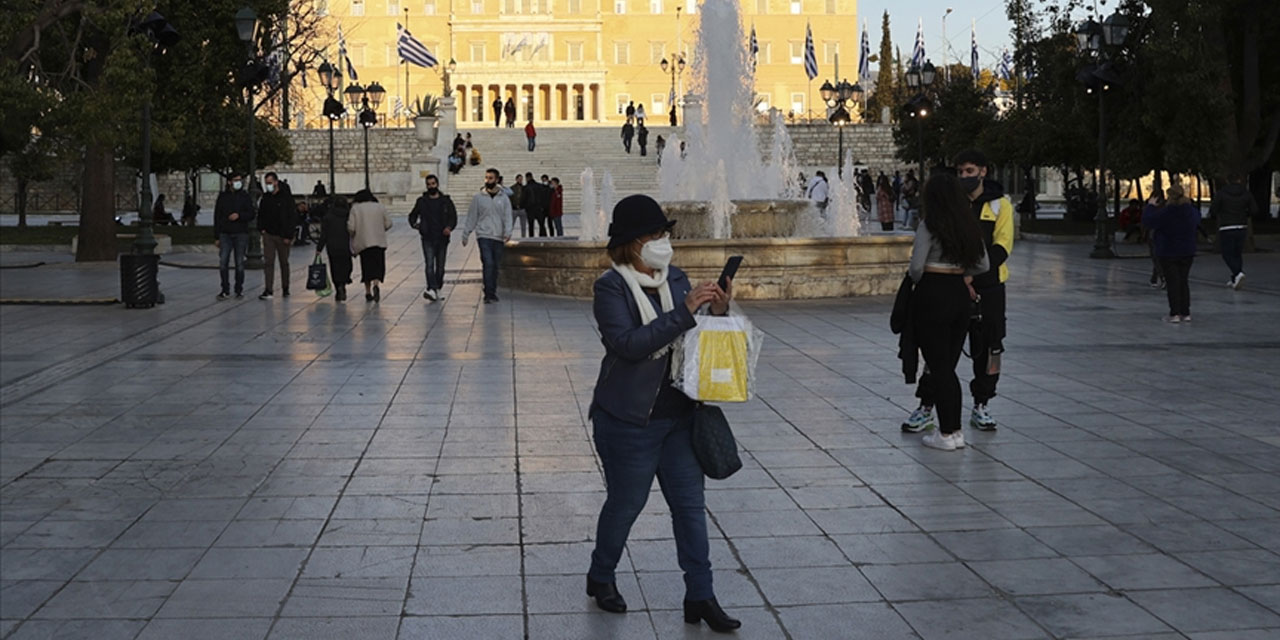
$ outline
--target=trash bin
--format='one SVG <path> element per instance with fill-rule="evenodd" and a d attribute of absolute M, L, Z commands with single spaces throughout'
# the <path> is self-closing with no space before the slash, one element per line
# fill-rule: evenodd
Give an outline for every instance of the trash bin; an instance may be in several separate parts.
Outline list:
<path fill-rule="evenodd" d="M 120 258 L 121 274 L 121 298 L 127 308 L 152 308 L 158 303 L 159 293 L 157 278 L 159 255 L 121 254 Z"/>

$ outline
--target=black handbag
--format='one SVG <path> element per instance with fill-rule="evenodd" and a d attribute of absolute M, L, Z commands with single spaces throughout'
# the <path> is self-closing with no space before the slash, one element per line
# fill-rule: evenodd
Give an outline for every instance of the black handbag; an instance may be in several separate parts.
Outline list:
<path fill-rule="evenodd" d="M 692 431 L 692 444 L 695 456 L 705 475 L 716 480 L 727 478 L 743 467 L 730 426 L 721 409 L 715 405 L 701 404 L 695 409 Z"/>
<path fill-rule="evenodd" d="M 306 289 L 319 291 L 328 288 L 328 280 L 326 266 L 319 253 L 312 264 L 308 266 L 308 275 L 306 285 Z"/>

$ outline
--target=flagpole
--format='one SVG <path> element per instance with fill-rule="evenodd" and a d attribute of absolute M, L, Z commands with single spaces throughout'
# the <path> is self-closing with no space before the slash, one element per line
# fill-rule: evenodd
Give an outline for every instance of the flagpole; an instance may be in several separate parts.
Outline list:
<path fill-rule="evenodd" d="M 411 90 L 409 78 L 409 64 L 407 60 L 404 60 L 405 70 L 405 88 L 406 102 L 408 98 L 407 94 Z M 409 16 L 410 12 L 407 6 L 404 10 L 405 18 L 404 28 L 407 33 L 409 27 Z"/>

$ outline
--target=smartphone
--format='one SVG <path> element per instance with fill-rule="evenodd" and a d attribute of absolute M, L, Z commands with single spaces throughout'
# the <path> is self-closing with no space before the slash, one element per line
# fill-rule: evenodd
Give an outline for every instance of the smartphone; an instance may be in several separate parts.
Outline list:
<path fill-rule="evenodd" d="M 740 265 L 743 260 L 743 256 L 739 255 L 729 257 L 718 279 L 718 285 L 722 290 L 727 288 L 728 284 L 728 280 L 734 278 Z"/>

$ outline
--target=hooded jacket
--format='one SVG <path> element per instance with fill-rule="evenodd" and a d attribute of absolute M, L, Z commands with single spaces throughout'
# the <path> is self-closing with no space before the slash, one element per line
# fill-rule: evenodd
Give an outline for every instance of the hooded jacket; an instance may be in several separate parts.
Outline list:
<path fill-rule="evenodd" d="M 1014 239 L 1013 206 L 1010 200 L 1005 194 L 1001 184 L 991 179 L 983 179 L 983 193 L 971 203 L 974 213 L 978 217 L 990 266 L 986 273 L 974 277 L 973 285 L 976 290 L 980 291 L 1002 285 L 1008 278 L 1009 273 L 1006 263 L 1012 251 Z"/>
<path fill-rule="evenodd" d="M 1249 219 L 1255 215 L 1258 209 L 1256 200 L 1243 184 L 1229 183 L 1217 190 L 1214 196 L 1210 208 L 1210 216 L 1216 218 L 1220 229 L 1227 227 L 1243 227 L 1247 225 Z"/>

